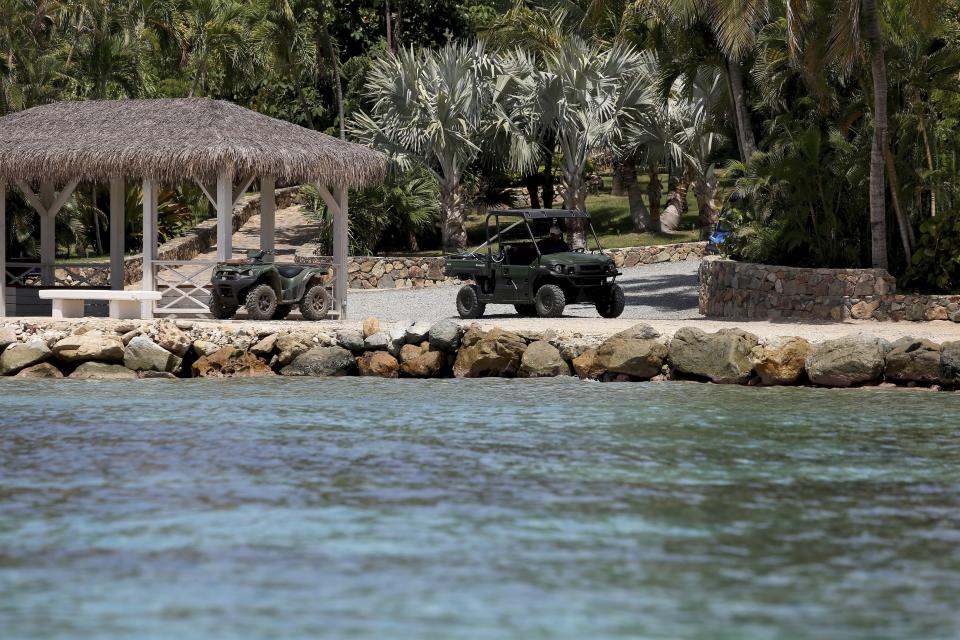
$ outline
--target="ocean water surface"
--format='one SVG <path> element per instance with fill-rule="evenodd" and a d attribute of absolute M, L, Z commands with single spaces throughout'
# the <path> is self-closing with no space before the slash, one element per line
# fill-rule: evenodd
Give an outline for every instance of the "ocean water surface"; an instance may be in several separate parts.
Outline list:
<path fill-rule="evenodd" d="M 896 390 L 761 389 L 691 384 L 603 384 L 572 381 L 386 381 L 351 378 L 330 380 L 73 382 L 4 380 L 0 386 L 0 638 L 112 638 L 490 638 L 919 639 L 960 637 L 960 395 Z"/>

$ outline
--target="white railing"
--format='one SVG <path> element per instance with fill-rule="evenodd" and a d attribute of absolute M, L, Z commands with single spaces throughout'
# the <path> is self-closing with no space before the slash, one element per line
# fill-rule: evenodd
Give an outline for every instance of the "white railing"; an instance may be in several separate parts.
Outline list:
<path fill-rule="evenodd" d="M 46 286 L 51 287 L 82 288 L 102 288 L 110 286 L 110 263 L 85 262 L 81 263 L 58 263 L 52 264 L 7 262 L 4 269 L 6 286 L 19 287 L 30 287 L 41 288 Z"/>
<path fill-rule="evenodd" d="M 154 261 L 154 277 L 155 287 L 162 295 L 162 299 L 154 304 L 154 314 L 176 314 L 185 315 L 208 314 L 211 291 L 211 277 L 217 261 L 200 261 L 196 260 L 180 261 Z"/>

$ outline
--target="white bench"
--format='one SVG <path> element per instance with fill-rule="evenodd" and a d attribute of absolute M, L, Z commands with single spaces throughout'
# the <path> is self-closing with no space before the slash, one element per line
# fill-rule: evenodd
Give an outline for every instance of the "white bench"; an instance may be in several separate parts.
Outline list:
<path fill-rule="evenodd" d="M 47 289 L 39 291 L 39 298 L 52 300 L 52 319 L 59 319 L 84 317 L 84 300 L 109 300 L 109 317 L 116 319 L 136 319 L 151 318 L 153 314 L 153 302 L 161 299 L 162 293 L 155 291 L 131 290 L 67 289 Z"/>

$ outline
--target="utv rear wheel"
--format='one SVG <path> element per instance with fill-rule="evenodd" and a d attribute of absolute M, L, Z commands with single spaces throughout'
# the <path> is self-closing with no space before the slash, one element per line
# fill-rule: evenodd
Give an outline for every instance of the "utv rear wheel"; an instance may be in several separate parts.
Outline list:
<path fill-rule="evenodd" d="M 601 317 L 606 318 L 617 318 L 623 313 L 625 306 L 625 298 L 623 290 L 620 285 L 614 284 L 602 289 L 596 301 L 596 308 Z"/>
<path fill-rule="evenodd" d="M 546 284 L 540 287 L 537 291 L 535 299 L 535 305 L 537 313 L 540 317 L 547 318 L 560 317 L 566 305 L 565 295 L 563 291 L 558 285 Z"/>
<path fill-rule="evenodd" d="M 217 295 L 215 294 L 210 297 L 209 310 L 212 316 L 216 319 L 228 319 L 234 316 L 239 306 L 227 304 Z"/>
<path fill-rule="evenodd" d="M 308 289 L 300 303 L 300 309 L 301 313 L 306 320 L 316 321 L 325 319 L 330 309 L 330 297 L 325 286 L 321 284 L 317 284 Z"/>
<path fill-rule="evenodd" d="M 479 295 L 480 291 L 478 285 L 465 285 L 458 292 L 456 303 L 458 313 L 462 319 L 472 319 L 479 318 L 485 313 L 485 305 L 479 301 Z"/>
<path fill-rule="evenodd" d="M 537 310 L 536 305 L 532 304 L 514 304 L 517 314 L 523 317 L 535 317 L 537 314 Z"/>
<path fill-rule="evenodd" d="M 261 284 L 255 286 L 248 292 L 244 306 L 251 319 L 258 320 L 268 320 L 272 318 L 276 310 L 277 304 L 277 298 L 274 290 L 269 284 Z"/>
<path fill-rule="evenodd" d="M 280 320 L 285 319 L 289 315 L 293 308 L 293 305 L 278 305 L 272 319 L 276 320 Z"/>

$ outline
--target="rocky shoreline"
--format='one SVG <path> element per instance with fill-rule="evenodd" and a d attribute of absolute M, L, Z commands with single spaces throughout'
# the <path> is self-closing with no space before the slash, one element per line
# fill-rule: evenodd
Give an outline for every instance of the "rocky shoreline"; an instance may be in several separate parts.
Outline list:
<path fill-rule="evenodd" d="M 310 325 L 303 328 L 248 324 L 233 326 L 179 320 L 117 321 L 94 319 L 71 323 L 20 321 L 0 325 L 0 375 L 17 377 L 89 379 L 204 378 L 267 376 L 373 376 L 389 378 L 448 378 L 577 376 L 586 380 L 608 381 L 691 380 L 724 384 L 761 385 L 809 385 L 840 388 L 877 385 L 952 389 L 960 387 L 960 341 L 940 343 L 906 337 L 892 342 L 858 334 L 814 344 L 798 336 L 762 340 L 741 329 L 724 329 L 710 334 L 692 326 L 680 328 L 672 337 L 662 336 L 649 325 L 639 324 L 611 336 L 558 335 L 555 331 L 515 332 L 443 320 L 434 324 L 403 322 L 382 327 L 376 318 L 367 318 L 360 327 Z"/>

